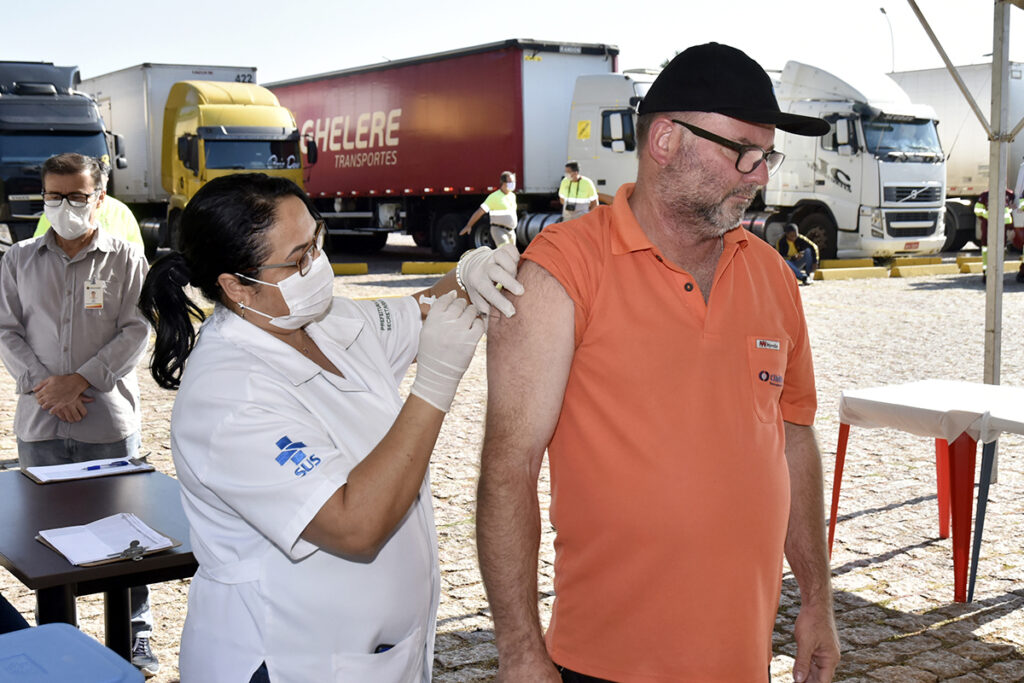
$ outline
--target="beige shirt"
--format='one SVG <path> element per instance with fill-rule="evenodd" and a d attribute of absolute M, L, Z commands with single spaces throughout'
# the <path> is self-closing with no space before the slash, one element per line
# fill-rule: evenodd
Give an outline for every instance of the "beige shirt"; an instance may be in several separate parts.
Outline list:
<path fill-rule="evenodd" d="M 139 393 L 135 367 L 147 347 L 149 326 L 136 305 L 148 267 L 144 257 L 124 241 L 99 230 L 91 243 L 70 260 L 57 244 L 53 232 L 13 245 L 0 262 L 0 357 L 15 380 L 19 396 L 14 421 L 14 431 L 19 440 L 28 441 L 68 438 L 89 443 L 112 443 L 123 439 L 140 429 Z M 47 376 L 78 373 L 92 385 L 83 393 L 95 400 L 85 404 L 87 416 L 77 423 L 64 422 L 40 408 L 31 390 Z"/>

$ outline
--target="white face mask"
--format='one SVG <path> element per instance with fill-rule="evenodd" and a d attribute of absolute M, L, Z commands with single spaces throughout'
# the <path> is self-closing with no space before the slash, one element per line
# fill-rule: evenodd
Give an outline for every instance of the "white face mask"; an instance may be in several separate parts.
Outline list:
<path fill-rule="evenodd" d="M 514 181 L 508 181 L 506 185 L 509 192 L 513 192 L 515 190 L 516 186 L 516 182 Z"/>
<path fill-rule="evenodd" d="M 308 323 L 322 318 L 329 309 L 333 298 L 333 286 L 334 274 L 326 254 L 321 253 L 313 262 L 309 272 L 304 277 L 297 272 L 278 283 L 270 283 L 247 276 L 235 273 L 240 277 L 269 286 L 278 287 L 289 310 L 289 315 L 274 317 L 249 307 L 244 307 L 243 311 L 251 311 L 268 319 L 270 323 L 279 328 L 293 330 L 303 327 Z"/>
<path fill-rule="evenodd" d="M 91 202 L 83 207 L 77 208 L 71 206 L 64 200 L 58 207 L 52 207 L 44 206 L 44 213 L 57 235 L 66 240 L 73 240 L 83 236 L 90 229 L 96 226 L 90 222 L 90 215 L 94 206 Z"/>

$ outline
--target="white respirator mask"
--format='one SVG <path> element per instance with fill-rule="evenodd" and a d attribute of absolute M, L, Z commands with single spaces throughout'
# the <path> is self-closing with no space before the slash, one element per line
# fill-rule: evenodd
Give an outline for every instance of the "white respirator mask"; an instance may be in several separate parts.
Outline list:
<path fill-rule="evenodd" d="M 507 188 L 509 192 L 513 192 L 515 190 L 516 186 L 516 185 L 515 181 L 510 181 L 508 182 L 507 183 Z"/>
<path fill-rule="evenodd" d="M 289 310 L 289 315 L 273 317 L 253 308 L 239 304 L 243 311 L 251 311 L 268 319 L 271 324 L 282 329 L 295 330 L 323 317 L 330 308 L 333 298 L 333 289 L 334 273 L 326 254 L 321 253 L 313 262 L 309 271 L 303 276 L 297 272 L 277 283 L 270 283 L 237 273 L 236 276 L 279 289 Z"/>
<path fill-rule="evenodd" d="M 66 240 L 73 240 L 83 236 L 90 229 L 96 225 L 90 222 L 90 215 L 94 205 L 90 203 L 82 207 L 73 207 L 63 200 L 60 205 L 56 207 L 44 206 L 44 214 L 58 236 Z"/>

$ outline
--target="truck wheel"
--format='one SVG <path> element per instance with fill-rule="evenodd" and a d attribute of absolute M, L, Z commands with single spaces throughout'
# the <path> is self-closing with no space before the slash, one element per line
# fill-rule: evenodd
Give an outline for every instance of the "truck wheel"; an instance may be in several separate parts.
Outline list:
<path fill-rule="evenodd" d="M 337 252 L 353 254 L 371 254 L 379 251 L 386 245 L 388 232 L 375 232 L 362 235 L 340 235 L 332 236 L 330 242 L 331 252 Z"/>
<path fill-rule="evenodd" d="M 942 252 L 951 251 L 959 251 L 965 246 L 970 237 L 969 233 L 960 231 L 957 212 L 950 209 L 948 205 L 945 210 L 944 225 L 944 231 L 946 240 L 942 248 Z"/>
<path fill-rule="evenodd" d="M 477 248 L 482 246 L 486 246 L 492 248 L 496 246 L 491 235 L 489 221 L 482 220 L 472 227 L 471 236 L 472 248 Z"/>
<path fill-rule="evenodd" d="M 440 257 L 446 260 L 456 260 L 463 252 L 465 248 L 465 240 L 458 233 L 464 227 L 465 221 L 464 217 L 457 213 L 448 213 L 441 216 L 433 227 L 431 243 L 434 250 Z"/>
<path fill-rule="evenodd" d="M 835 259 L 837 247 L 837 228 L 827 214 L 820 212 L 812 212 L 801 219 L 799 223 L 800 233 L 817 244 L 820 259 Z"/>

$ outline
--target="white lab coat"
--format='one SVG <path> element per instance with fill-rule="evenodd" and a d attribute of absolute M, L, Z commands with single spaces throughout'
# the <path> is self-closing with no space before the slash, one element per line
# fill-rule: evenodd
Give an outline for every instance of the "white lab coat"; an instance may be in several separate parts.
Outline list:
<path fill-rule="evenodd" d="M 247 683 L 254 670 L 265 660 L 273 683 L 336 681 L 430 681 L 439 584 L 437 548 L 428 473 L 415 503 L 374 560 L 347 559 L 318 548 L 299 537 L 318 510 L 389 430 L 403 403 L 397 389 L 417 350 L 421 320 L 418 304 L 408 298 L 357 302 L 336 297 L 329 315 L 306 330 L 345 377 L 329 374 L 289 346 L 220 306 L 205 324 L 185 370 L 171 421 L 172 450 L 199 570 L 192 582 L 181 645 L 180 668 L 183 683 Z M 384 644 L 394 647 L 376 655 L 373 650 Z"/>

